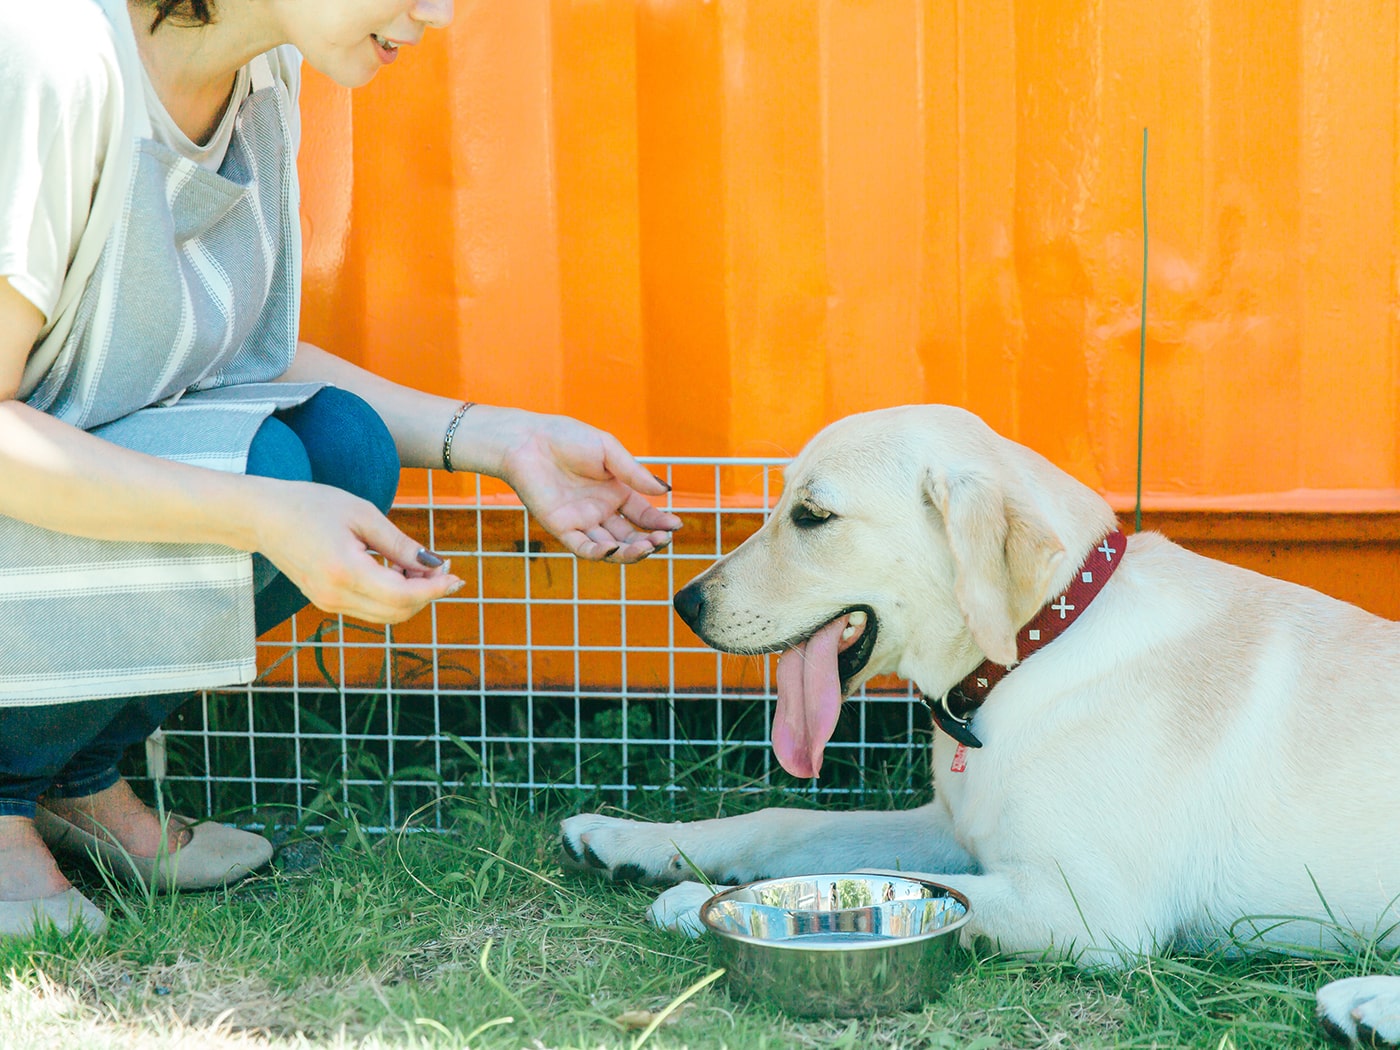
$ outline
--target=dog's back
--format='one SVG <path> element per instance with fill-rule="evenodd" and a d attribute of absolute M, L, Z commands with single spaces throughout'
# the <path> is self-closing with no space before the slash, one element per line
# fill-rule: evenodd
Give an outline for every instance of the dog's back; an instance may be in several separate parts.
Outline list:
<path fill-rule="evenodd" d="M 1057 784 L 1053 806 L 1081 810 L 1093 827 L 1073 829 L 1064 848 L 1105 851 L 1084 868 L 1090 885 L 1114 866 L 1113 883 L 1132 886 L 1139 902 L 1159 902 L 1151 921 L 1160 940 L 1218 943 L 1232 932 L 1282 948 L 1336 944 L 1330 924 L 1369 937 L 1397 921 L 1391 905 L 1400 887 L 1400 778 L 1384 747 L 1400 736 L 1400 626 L 1312 590 L 1193 554 L 1157 535 L 1133 536 L 1123 566 L 1076 631 L 1026 662 L 984 709 L 989 756 L 987 779 L 1001 781 L 988 795 L 936 763 L 937 786 L 953 807 L 954 822 L 987 840 L 1005 840 L 1007 819 L 1033 799 L 1021 818 L 1032 825 L 1052 818 L 1034 799 L 1048 777 Z M 1232 925 L 1244 916 L 1306 916 L 1302 925 L 1268 920 Z M 1060 859 L 1069 879 L 1078 865 L 1074 857 Z M 970 791 L 977 801 L 960 814 L 961 797 Z"/>

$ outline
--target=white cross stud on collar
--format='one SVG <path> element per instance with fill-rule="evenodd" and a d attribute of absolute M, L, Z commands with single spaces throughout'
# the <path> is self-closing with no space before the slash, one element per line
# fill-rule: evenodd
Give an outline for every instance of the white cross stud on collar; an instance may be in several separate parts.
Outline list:
<path fill-rule="evenodd" d="M 1103 544 L 1095 549 L 1104 554 L 1105 560 L 1111 562 L 1114 554 L 1117 553 L 1116 548 L 1112 547 L 1106 539 Z"/>
<path fill-rule="evenodd" d="M 1062 620 L 1066 618 L 1067 612 L 1073 610 L 1077 607 L 1068 603 L 1066 599 L 1067 595 L 1061 595 L 1057 603 L 1053 604 L 1050 608 L 1058 612 Z"/>

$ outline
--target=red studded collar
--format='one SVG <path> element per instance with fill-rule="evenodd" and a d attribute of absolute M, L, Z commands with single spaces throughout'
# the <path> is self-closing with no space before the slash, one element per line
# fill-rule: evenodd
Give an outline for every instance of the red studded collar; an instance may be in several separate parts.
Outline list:
<path fill-rule="evenodd" d="M 1024 660 L 1062 634 L 1092 602 L 1119 564 L 1126 545 L 1126 537 L 1121 530 L 1116 529 L 1089 553 L 1067 589 L 1046 605 L 1017 633 L 1017 652 L 1020 660 Z M 924 697 L 936 725 L 960 744 L 959 758 L 963 757 L 962 748 L 980 748 L 982 744 L 969 728 L 972 716 L 998 682 L 1014 669 L 985 659 L 974 671 L 937 700 Z"/>

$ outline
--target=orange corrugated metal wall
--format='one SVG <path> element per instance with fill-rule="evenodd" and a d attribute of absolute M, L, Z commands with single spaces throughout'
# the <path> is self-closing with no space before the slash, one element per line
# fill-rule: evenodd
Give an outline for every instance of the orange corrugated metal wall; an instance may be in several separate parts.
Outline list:
<path fill-rule="evenodd" d="M 573 413 L 612 429 L 637 453 L 722 456 L 792 453 L 823 423 L 852 411 L 924 399 L 963 404 L 1128 507 L 1136 481 L 1142 137 L 1147 128 L 1150 226 L 1144 479 L 1148 506 L 1395 514 L 1397 485 L 1396 312 L 1400 80 L 1398 0 L 1190 0 L 1180 4 L 1126 0 L 467 0 L 454 23 L 352 95 L 310 74 L 304 95 L 305 336 L 393 376 L 481 399 Z"/>

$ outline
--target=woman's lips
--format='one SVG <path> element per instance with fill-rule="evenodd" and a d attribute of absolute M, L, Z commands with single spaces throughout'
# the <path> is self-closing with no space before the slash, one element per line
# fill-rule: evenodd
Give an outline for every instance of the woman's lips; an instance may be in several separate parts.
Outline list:
<path fill-rule="evenodd" d="M 390 41 L 383 41 L 377 36 L 371 36 L 372 40 L 381 63 L 385 65 L 393 62 L 398 56 L 401 46 Z"/>

